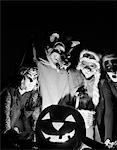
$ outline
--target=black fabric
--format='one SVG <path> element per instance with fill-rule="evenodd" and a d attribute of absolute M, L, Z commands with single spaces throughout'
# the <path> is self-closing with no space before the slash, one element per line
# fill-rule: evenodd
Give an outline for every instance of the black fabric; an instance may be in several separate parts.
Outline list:
<path fill-rule="evenodd" d="M 30 149 L 31 150 L 33 145 L 33 143 L 30 139 L 26 139 L 22 138 L 22 136 L 15 131 L 16 130 L 11 129 L 9 130 L 4 134 L 1 135 L 1 150 L 24 150 L 28 149 L 28 150 Z"/>
<path fill-rule="evenodd" d="M 73 97 L 69 94 L 67 95 L 61 99 L 60 100 L 58 103 L 58 105 L 65 106 L 69 106 L 75 108 L 75 101 L 76 101 L 75 97 Z"/>
<path fill-rule="evenodd" d="M 34 123 L 35 120 L 34 119 L 32 116 L 32 114 L 37 107 L 39 107 L 40 109 L 39 111 L 41 111 L 41 99 L 40 98 L 39 93 L 40 92 L 36 91 L 27 92 L 22 95 L 21 96 L 17 88 L 10 87 L 10 88 L 5 91 L 1 96 L 2 106 L 1 117 L 2 115 L 1 122 L 1 130 L 3 134 L 6 130 L 7 130 L 5 126 L 6 126 L 6 121 L 7 123 L 6 116 L 7 115 L 6 113 L 10 112 L 9 116 L 10 118 L 10 123 L 11 129 L 14 129 L 14 127 L 18 127 L 19 131 L 23 133 L 21 133 L 22 138 L 32 138 Z M 10 106 L 6 103 L 9 101 L 11 103 Z M 7 106 L 10 107 L 8 111 L 6 108 Z"/>
<path fill-rule="evenodd" d="M 103 138 L 103 140 L 107 140 L 105 139 L 110 138 L 112 141 L 117 140 L 117 116 L 116 118 L 117 114 L 117 100 L 116 93 L 117 95 L 116 89 L 115 89 L 113 84 L 106 79 L 104 79 L 105 80 L 101 83 L 100 87 L 101 95 L 102 95 L 101 98 L 101 102 L 98 108 L 98 119 L 97 119 L 98 121 L 100 132 Z"/>
<path fill-rule="evenodd" d="M 117 140 L 117 86 L 116 88 L 117 84 L 117 83 L 115 83 L 109 80 L 108 82 L 106 79 L 105 83 L 106 82 L 107 85 L 108 83 L 108 89 L 109 87 L 110 91 L 107 96 L 107 98 L 110 97 L 110 101 L 111 99 L 113 106 L 112 104 L 113 108 L 113 140 Z"/>
<path fill-rule="evenodd" d="M 93 110 L 91 111 L 95 110 L 95 107 L 92 101 L 92 98 L 88 95 L 87 91 L 88 90 L 83 87 L 85 86 L 80 86 L 82 87 L 78 88 L 77 92 L 80 94 L 78 94 L 79 98 L 79 104 L 78 109 L 81 110 L 81 109 L 88 110 Z"/>

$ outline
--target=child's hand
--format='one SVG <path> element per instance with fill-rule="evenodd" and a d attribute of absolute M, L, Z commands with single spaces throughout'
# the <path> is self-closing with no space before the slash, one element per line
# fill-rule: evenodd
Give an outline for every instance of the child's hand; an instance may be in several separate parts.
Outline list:
<path fill-rule="evenodd" d="M 14 127 L 14 129 L 19 135 L 20 132 L 18 127 Z"/>

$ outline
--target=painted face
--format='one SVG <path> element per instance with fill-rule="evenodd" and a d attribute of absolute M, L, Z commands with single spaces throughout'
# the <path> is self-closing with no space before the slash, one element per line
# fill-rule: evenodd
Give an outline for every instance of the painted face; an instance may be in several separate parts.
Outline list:
<path fill-rule="evenodd" d="M 104 62 L 106 63 L 103 65 L 105 65 L 105 69 L 109 77 L 113 82 L 117 82 L 117 58 L 113 59 L 115 58 L 112 59 Z"/>
<path fill-rule="evenodd" d="M 26 74 L 24 81 L 25 89 L 28 93 L 28 91 L 32 91 L 34 89 L 35 91 L 38 87 L 38 78 L 36 70 L 31 69 L 27 75 Z"/>
<path fill-rule="evenodd" d="M 39 148 L 46 149 L 48 148 L 53 149 L 68 149 L 70 150 L 77 146 L 80 146 L 82 138 L 85 134 L 85 126 L 84 121 L 81 115 L 74 109 L 68 107 L 55 105 L 53 105 L 48 107 L 44 110 L 43 110 L 38 119 L 36 126 L 36 136 L 37 144 L 39 144 Z"/>
<path fill-rule="evenodd" d="M 82 61 L 82 70 L 81 70 L 84 75 L 86 78 L 87 79 L 91 77 L 95 74 L 97 67 L 95 63 L 90 62 Z"/>

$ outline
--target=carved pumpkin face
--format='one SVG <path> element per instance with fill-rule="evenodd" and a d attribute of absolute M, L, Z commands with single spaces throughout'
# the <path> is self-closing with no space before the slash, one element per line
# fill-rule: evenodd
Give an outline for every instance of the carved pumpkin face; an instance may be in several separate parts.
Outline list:
<path fill-rule="evenodd" d="M 82 139 L 85 135 L 85 126 L 84 121 L 82 117 L 78 111 L 69 107 L 54 105 L 52 105 L 43 110 L 39 117 L 37 121 L 36 128 L 36 139 L 38 147 L 44 149 L 56 149 L 54 150 L 61 149 L 66 149 L 71 150 L 77 147 L 81 147 L 80 146 L 82 142 Z"/>

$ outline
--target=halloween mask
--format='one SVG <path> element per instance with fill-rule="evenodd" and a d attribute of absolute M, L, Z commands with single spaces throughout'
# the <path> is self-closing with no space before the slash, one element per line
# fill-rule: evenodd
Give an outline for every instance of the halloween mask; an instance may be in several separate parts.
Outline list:
<path fill-rule="evenodd" d="M 62 69 L 62 68 L 66 69 L 70 63 L 65 53 L 65 45 L 61 42 L 56 42 L 53 47 L 54 48 L 49 48 L 48 51 L 47 57 L 50 63 L 54 64 L 55 65 L 57 69 Z"/>
<path fill-rule="evenodd" d="M 81 143 L 82 143 L 82 139 L 85 135 L 85 126 L 84 121 L 82 117 L 79 112 L 75 110 L 70 107 L 61 106 L 57 105 L 51 105 L 42 111 L 37 121 L 36 128 L 36 138 L 37 144 L 40 149 L 56 149 L 54 150 L 60 149 L 64 150 L 62 149 L 72 150 L 76 148 L 80 147 Z"/>
<path fill-rule="evenodd" d="M 53 33 L 50 37 L 49 41 L 50 40 L 49 46 L 46 46 L 48 47 L 44 50 L 46 50 L 46 54 L 47 58 L 52 65 L 53 67 L 53 65 L 56 66 L 57 69 L 65 69 L 70 66 L 71 62 L 70 64 L 70 59 L 71 55 L 70 54 L 73 49 L 75 46 L 80 44 L 80 42 L 78 41 L 71 41 L 66 39 L 62 37 L 61 39 L 61 36 L 57 33 Z"/>
<path fill-rule="evenodd" d="M 103 65 L 104 69 L 106 72 L 108 76 L 113 82 L 117 82 L 117 56 L 116 56 L 112 54 L 113 55 L 110 55 L 104 56 L 103 61 Z"/>
<path fill-rule="evenodd" d="M 38 86 L 38 78 L 37 69 L 35 68 L 26 68 L 28 69 L 24 69 L 19 73 L 23 76 L 23 80 L 20 82 L 22 82 L 23 86 L 28 93 L 28 91 L 37 90 Z"/>
<path fill-rule="evenodd" d="M 82 72 L 86 79 L 90 78 L 94 75 L 96 74 L 94 73 L 98 72 L 96 71 L 100 69 L 99 61 L 99 57 L 93 52 L 87 50 L 83 50 L 80 55 L 79 63 L 77 67 L 77 69 L 81 70 L 81 72 Z"/>

